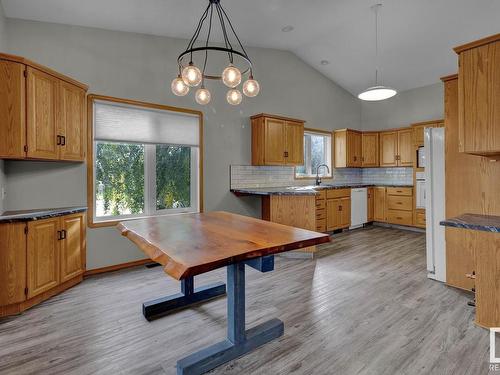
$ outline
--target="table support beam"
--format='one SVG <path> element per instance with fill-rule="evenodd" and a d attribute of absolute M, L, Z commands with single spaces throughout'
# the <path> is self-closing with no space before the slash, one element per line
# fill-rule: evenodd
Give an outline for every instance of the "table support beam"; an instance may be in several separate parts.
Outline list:
<path fill-rule="evenodd" d="M 143 303 L 143 316 L 149 321 L 162 317 L 183 308 L 197 304 L 208 300 L 226 295 L 226 287 L 225 283 L 221 282 L 197 288 L 194 288 L 194 277 L 188 277 L 188 278 L 181 280 L 181 293 L 148 301 Z"/>
<path fill-rule="evenodd" d="M 227 297 L 228 329 L 227 339 L 223 341 L 192 354 L 182 359 L 177 362 L 177 375 L 196 375 L 203 374 L 227 362 L 237 358 L 283 335 L 284 331 L 284 325 L 282 321 L 278 319 L 273 319 L 245 331 L 245 261 L 227 266 L 227 277 L 228 293 Z"/>

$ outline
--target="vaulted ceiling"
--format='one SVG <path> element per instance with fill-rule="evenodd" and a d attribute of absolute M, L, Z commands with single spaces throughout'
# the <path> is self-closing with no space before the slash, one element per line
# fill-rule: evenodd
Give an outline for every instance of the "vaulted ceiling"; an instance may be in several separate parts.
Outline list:
<path fill-rule="evenodd" d="M 370 7 L 379 1 L 384 4 L 379 14 L 380 34 L 380 68 L 383 83 L 402 91 L 435 83 L 441 76 L 456 72 L 457 68 L 456 57 L 452 50 L 454 46 L 500 32 L 500 0 L 254 0 L 221 0 L 244 43 L 250 46 L 273 48 L 291 51 L 306 62 L 355 95 L 374 82 L 374 14 Z M 83 26 L 189 39 L 208 0 L 1 0 L 6 17 Z M 284 26 L 294 26 L 291 32 L 281 31 Z M 322 59 L 329 62 L 325 65 L 321 64 Z"/>

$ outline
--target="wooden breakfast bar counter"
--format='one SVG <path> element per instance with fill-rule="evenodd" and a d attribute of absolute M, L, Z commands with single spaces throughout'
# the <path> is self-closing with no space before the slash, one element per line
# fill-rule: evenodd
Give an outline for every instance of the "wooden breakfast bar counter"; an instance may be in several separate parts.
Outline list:
<path fill-rule="evenodd" d="M 284 329 L 283 321 L 276 319 L 272 319 L 247 331 L 245 325 L 245 264 L 262 272 L 268 272 L 274 269 L 274 254 L 328 242 L 328 235 L 225 212 L 203 213 L 153 217 L 119 223 L 118 228 L 122 234 L 132 241 L 154 261 L 162 265 L 165 272 L 172 277 L 181 281 L 181 293 L 143 303 L 143 314 L 148 320 L 155 319 L 183 307 L 226 294 L 226 288 L 223 283 L 194 289 L 194 276 L 227 266 L 227 311 L 228 316 L 227 339 L 190 355 L 177 362 L 177 374 L 202 374 L 224 363 L 241 356 L 270 341 L 283 335 Z"/>

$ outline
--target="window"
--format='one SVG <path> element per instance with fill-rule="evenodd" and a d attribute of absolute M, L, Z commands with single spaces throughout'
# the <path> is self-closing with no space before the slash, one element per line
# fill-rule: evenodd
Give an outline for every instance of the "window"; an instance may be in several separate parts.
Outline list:
<path fill-rule="evenodd" d="M 331 177 L 332 167 L 332 137 L 331 133 L 327 132 L 308 130 L 306 129 L 304 133 L 304 166 L 296 167 L 295 172 L 296 178 L 302 178 L 315 177 L 316 175 L 317 167 L 322 164 L 326 164 L 329 168 L 331 172 L 327 173 L 326 168 L 320 170 L 320 175 Z"/>
<path fill-rule="evenodd" d="M 108 222 L 129 218 L 200 211 L 200 169 L 201 114 L 195 111 L 189 112 L 177 112 L 170 108 L 120 100 L 112 101 L 91 97 L 93 113 L 92 183 L 88 186 L 92 192 L 92 215 L 93 223 Z"/>

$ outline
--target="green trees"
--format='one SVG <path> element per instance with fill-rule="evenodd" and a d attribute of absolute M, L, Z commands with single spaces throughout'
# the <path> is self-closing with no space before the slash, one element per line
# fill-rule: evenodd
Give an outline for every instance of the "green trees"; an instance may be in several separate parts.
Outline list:
<path fill-rule="evenodd" d="M 147 177 L 150 183 L 156 185 L 156 195 L 154 204 L 156 210 L 186 207 L 190 207 L 191 153 L 191 148 L 178 146 L 129 144 L 106 142 L 96 142 L 95 182 L 96 202 L 96 216 L 102 216 L 145 213 L 147 211 L 145 199 L 145 178 L 149 171 L 155 175 Z M 156 158 L 156 165 L 153 164 Z"/>

